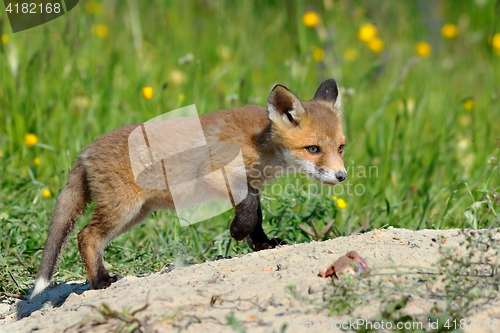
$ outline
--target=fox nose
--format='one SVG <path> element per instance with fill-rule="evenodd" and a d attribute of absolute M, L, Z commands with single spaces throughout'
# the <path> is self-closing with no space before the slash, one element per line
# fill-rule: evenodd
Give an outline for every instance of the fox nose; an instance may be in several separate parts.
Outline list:
<path fill-rule="evenodd" d="M 344 181 L 347 177 L 347 173 L 344 171 L 340 171 L 335 174 L 335 175 L 338 181 L 340 182 Z"/>

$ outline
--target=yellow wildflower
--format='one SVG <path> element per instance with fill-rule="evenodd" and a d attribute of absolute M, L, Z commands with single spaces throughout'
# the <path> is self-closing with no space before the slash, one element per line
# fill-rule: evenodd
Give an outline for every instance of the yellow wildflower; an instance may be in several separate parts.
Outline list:
<path fill-rule="evenodd" d="M 312 11 L 308 11 L 304 13 L 302 18 L 303 24 L 307 27 L 315 27 L 319 24 L 320 20 L 320 18 L 318 14 L 316 12 Z"/>
<path fill-rule="evenodd" d="M 323 49 L 315 47 L 313 51 L 313 52 L 312 56 L 314 60 L 318 62 L 323 60 L 325 56 L 325 51 Z"/>
<path fill-rule="evenodd" d="M 232 57 L 232 53 L 230 48 L 228 46 L 224 45 L 219 45 L 216 50 L 220 58 L 221 58 L 226 61 L 230 61 Z M 190 54 L 187 54 L 192 56 L 191 52 Z M 186 58 L 190 58 L 188 57 L 186 56 Z"/>
<path fill-rule="evenodd" d="M 0 148 L 0 157 L 3 157 L 3 152 Z"/>
<path fill-rule="evenodd" d="M 424 41 L 423 41 L 416 44 L 415 49 L 415 53 L 416 51 L 417 55 L 423 58 L 429 57 L 432 52 L 432 48 L 430 44 Z"/>
<path fill-rule="evenodd" d="M 187 78 L 185 74 L 180 70 L 176 69 L 173 69 L 169 74 L 169 78 L 173 84 L 177 86 L 182 84 L 186 82 Z"/>
<path fill-rule="evenodd" d="M 5 44 L 9 42 L 9 36 L 5 34 L 2 34 L 1 37 L 1 41 L 4 45 Z"/>
<path fill-rule="evenodd" d="M 457 143 L 456 149 L 459 151 L 463 151 L 462 152 L 470 150 L 472 145 L 471 142 L 471 140 L 467 138 L 460 138 Z"/>
<path fill-rule="evenodd" d="M 339 209 L 343 209 L 347 207 L 347 204 L 344 199 L 340 198 L 337 200 L 338 206 Z"/>
<path fill-rule="evenodd" d="M 103 4 L 102 3 L 91 0 L 92 1 L 88 1 L 85 5 L 85 8 L 88 13 L 98 15 L 102 13 Z"/>
<path fill-rule="evenodd" d="M 26 133 L 28 134 L 25 134 L 25 142 L 23 143 L 29 147 L 31 147 L 37 143 L 38 143 L 38 137 L 34 134 L 30 133 Z"/>
<path fill-rule="evenodd" d="M 500 33 L 497 33 L 492 36 L 491 42 L 494 50 L 497 55 L 500 55 Z"/>
<path fill-rule="evenodd" d="M 462 128 L 465 129 L 469 127 L 472 121 L 470 115 L 464 115 L 459 118 L 459 123 Z"/>
<path fill-rule="evenodd" d="M 337 203 L 337 207 L 340 209 L 343 209 L 347 207 L 347 204 L 344 199 L 336 197 L 335 195 L 333 198 Z"/>
<path fill-rule="evenodd" d="M 348 60 L 349 61 L 353 61 L 357 59 L 358 57 L 358 50 L 351 48 L 349 48 L 345 50 L 343 54 L 344 59 Z"/>
<path fill-rule="evenodd" d="M 359 39 L 365 42 L 369 42 L 377 36 L 377 30 L 376 26 L 370 23 L 366 23 L 362 25 L 361 24 L 358 35 Z"/>
<path fill-rule="evenodd" d="M 472 98 L 466 98 L 466 99 L 462 101 L 462 105 L 465 110 L 470 111 L 474 108 L 474 99 Z"/>
<path fill-rule="evenodd" d="M 103 24 L 94 24 L 92 27 L 92 34 L 100 38 L 104 38 L 108 36 L 109 32 L 109 30 L 107 26 Z"/>
<path fill-rule="evenodd" d="M 141 91 L 142 91 L 142 95 L 144 99 L 149 100 L 153 97 L 153 88 L 149 86 L 145 86 L 147 87 L 143 87 Z"/>
<path fill-rule="evenodd" d="M 34 157 L 33 163 L 36 165 L 40 165 L 41 163 L 41 159 L 37 157 L 35 159 Z"/>
<path fill-rule="evenodd" d="M 442 26 L 441 33 L 443 37 L 449 39 L 453 39 L 457 37 L 459 32 L 458 28 L 457 26 L 453 24 L 448 23 Z"/>
<path fill-rule="evenodd" d="M 382 51 L 384 48 L 384 43 L 381 39 L 376 37 L 377 38 L 374 38 L 368 42 L 368 46 L 372 51 L 377 53 Z"/>
<path fill-rule="evenodd" d="M 42 198 L 48 198 L 52 196 L 50 195 L 52 195 L 50 190 L 45 188 L 41 189 L 42 194 Z"/>

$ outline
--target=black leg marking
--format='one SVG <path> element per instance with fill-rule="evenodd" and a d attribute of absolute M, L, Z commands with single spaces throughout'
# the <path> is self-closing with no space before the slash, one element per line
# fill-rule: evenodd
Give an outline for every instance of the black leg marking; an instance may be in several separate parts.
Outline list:
<path fill-rule="evenodd" d="M 255 226 L 262 223 L 262 214 L 260 204 L 259 190 L 253 187 L 248 184 L 248 193 L 246 198 L 235 207 L 235 217 L 230 226 L 230 233 L 233 238 L 238 241 L 242 240 L 249 235 L 255 228 Z"/>
<path fill-rule="evenodd" d="M 233 238 L 239 241 L 245 238 L 251 249 L 255 251 L 274 248 L 277 246 L 286 244 L 284 241 L 278 238 L 269 239 L 262 228 L 262 213 L 260 203 L 260 199 L 259 190 L 248 184 L 248 195 L 244 200 L 235 207 L 235 217 L 230 226 L 230 233 Z"/>

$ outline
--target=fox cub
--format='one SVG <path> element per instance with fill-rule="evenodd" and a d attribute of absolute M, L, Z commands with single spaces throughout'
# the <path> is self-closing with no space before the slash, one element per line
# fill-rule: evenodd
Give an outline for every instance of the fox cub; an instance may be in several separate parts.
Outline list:
<path fill-rule="evenodd" d="M 248 192 L 239 203 L 233 203 L 236 215 L 230 226 L 230 236 L 239 241 L 245 239 L 254 251 L 273 248 L 285 242 L 277 238 L 269 239 L 263 231 L 259 192 L 259 187 L 279 175 L 278 170 L 296 170 L 326 185 L 333 186 L 345 180 L 347 175 L 343 160 L 346 141 L 341 125 L 340 98 L 336 81 L 330 78 L 321 84 L 311 101 L 300 101 L 296 95 L 282 85 L 275 85 L 268 98 L 267 107 L 250 106 L 203 115 L 199 119 L 207 141 L 232 143 L 240 147 L 245 168 L 244 178 L 248 184 Z M 45 246 L 32 297 L 46 288 L 55 270 L 60 253 L 78 218 L 83 214 L 91 200 L 95 200 L 95 208 L 90 223 L 78 233 L 78 244 L 89 282 L 94 289 L 104 289 L 117 280 L 119 276 L 110 276 L 104 265 L 103 253 L 109 241 L 143 220 L 152 210 L 175 208 L 170 189 L 158 190 L 143 188 L 137 184 L 133 174 L 128 146 L 129 135 L 142 124 L 133 124 L 120 127 L 100 137 L 85 148 L 68 175 L 67 184 L 60 194 L 52 217 L 48 238 Z M 169 150 L 176 142 L 167 142 Z"/>

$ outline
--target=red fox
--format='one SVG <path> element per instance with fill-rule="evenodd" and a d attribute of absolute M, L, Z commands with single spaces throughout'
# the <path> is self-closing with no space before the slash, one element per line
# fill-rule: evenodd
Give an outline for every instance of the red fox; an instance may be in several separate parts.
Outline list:
<path fill-rule="evenodd" d="M 321 84 L 311 101 L 302 101 L 283 85 L 275 85 L 268 98 L 267 107 L 247 106 L 231 110 L 224 110 L 201 116 L 199 120 L 208 141 L 232 143 L 238 145 L 242 152 L 246 173 L 248 192 L 241 202 L 234 205 L 236 215 L 230 226 L 230 235 L 238 241 L 245 239 L 254 251 L 273 248 L 284 243 L 280 238 L 269 239 L 263 231 L 259 192 L 260 186 L 276 177 L 278 170 L 296 170 L 326 185 L 333 186 L 345 180 L 347 175 L 343 160 L 346 141 L 341 124 L 341 101 L 336 81 L 330 78 Z M 55 270 L 60 253 L 78 218 L 83 214 L 91 200 L 95 200 L 95 209 L 90 223 L 78 233 L 78 244 L 89 282 L 94 289 L 106 288 L 120 277 L 110 275 L 104 266 L 103 253 L 109 241 L 143 220 L 152 210 L 174 208 L 172 196 L 168 188 L 164 190 L 145 189 L 136 184 L 132 170 L 128 146 L 128 139 L 133 130 L 142 124 L 124 125 L 100 137 L 85 148 L 68 175 L 67 184 L 58 197 L 35 284 L 31 297 L 43 291 L 48 285 Z"/>

